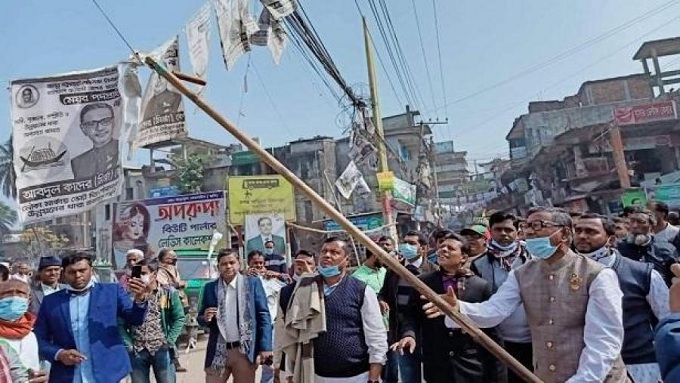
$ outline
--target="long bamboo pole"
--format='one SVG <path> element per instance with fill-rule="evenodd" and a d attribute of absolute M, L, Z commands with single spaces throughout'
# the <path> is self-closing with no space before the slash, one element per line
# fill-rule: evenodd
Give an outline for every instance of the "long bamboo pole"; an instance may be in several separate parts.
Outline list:
<path fill-rule="evenodd" d="M 452 307 L 447 302 L 428 287 L 394 258 L 390 256 L 380 247 L 348 220 L 344 216 L 274 157 L 232 123 L 214 109 L 205 101 L 187 87 L 173 74 L 169 72 L 149 56 L 145 60 L 147 65 L 170 83 L 180 92 L 187 97 L 233 136 L 259 157 L 269 166 L 293 185 L 295 189 L 305 195 L 352 236 L 380 258 L 382 262 L 406 281 L 456 323 L 468 334 L 526 381 L 532 383 L 542 383 L 539 379 L 478 328 L 475 324 Z"/>

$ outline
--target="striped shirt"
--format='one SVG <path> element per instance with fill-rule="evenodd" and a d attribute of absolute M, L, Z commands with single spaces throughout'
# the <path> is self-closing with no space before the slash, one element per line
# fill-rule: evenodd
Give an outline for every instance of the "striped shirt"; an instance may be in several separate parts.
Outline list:
<path fill-rule="evenodd" d="M 288 267 L 285 259 L 282 255 L 276 254 L 269 255 L 265 255 L 265 266 L 268 270 L 284 274 L 288 274 Z"/>

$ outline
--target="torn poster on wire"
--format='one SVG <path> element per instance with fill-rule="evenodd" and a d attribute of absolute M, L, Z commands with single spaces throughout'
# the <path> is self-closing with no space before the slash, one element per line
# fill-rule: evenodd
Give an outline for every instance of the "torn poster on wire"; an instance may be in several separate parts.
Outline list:
<path fill-rule="evenodd" d="M 264 6 L 275 20 L 280 20 L 285 17 L 293 13 L 296 9 L 296 5 L 294 0 L 260 0 Z"/>
<path fill-rule="evenodd" d="M 353 161 L 350 162 L 339 178 L 336 180 L 335 185 L 340 193 L 345 199 L 349 199 L 351 195 L 354 190 L 360 183 L 363 178 L 363 176 Z"/>
<path fill-rule="evenodd" d="M 377 158 L 377 149 L 373 142 L 375 139 L 374 128 L 371 119 L 366 117 L 352 123 L 352 130 L 350 140 L 350 149 L 348 153 L 350 159 L 360 166 L 362 165 L 366 165 L 372 168 L 376 166 Z"/>
<path fill-rule="evenodd" d="M 232 69 L 237 59 L 246 52 L 251 51 L 250 40 L 250 36 L 259 31 L 259 27 L 249 12 L 249 0 L 213 0 L 213 4 L 215 9 L 218 25 L 218 29 L 224 62 L 227 70 Z"/>
<path fill-rule="evenodd" d="M 69 73 L 43 78 L 16 80 L 10 83 L 14 157 L 13 162 L 18 193 L 19 215 L 23 223 L 37 222 L 87 212 L 99 203 L 116 197 L 121 193 L 123 183 L 121 159 L 121 129 L 126 126 L 123 97 L 125 93 L 121 91 L 120 79 L 124 69 L 114 66 L 101 69 Z"/>
<path fill-rule="evenodd" d="M 135 147 L 145 147 L 158 143 L 170 141 L 179 138 L 186 137 L 188 133 L 186 128 L 184 108 L 181 94 L 164 79 L 155 72 L 153 72 L 147 85 L 142 102 L 142 114 L 143 118 L 139 125 L 137 134 L 134 140 Z M 180 71 L 178 46 L 178 37 L 175 36 L 149 55 L 164 65 L 168 71 Z"/>
<path fill-rule="evenodd" d="M 206 2 L 188 23 L 185 28 L 187 41 L 189 49 L 189 58 L 193 69 L 194 75 L 204 80 L 206 79 L 209 54 L 209 39 L 211 31 L 211 6 L 209 2 Z M 199 85 L 197 91 L 199 94 L 204 87 Z"/>
<path fill-rule="evenodd" d="M 263 8 L 258 21 L 259 31 L 252 35 L 250 40 L 251 44 L 259 46 L 267 46 L 271 52 L 273 60 L 276 65 L 279 65 L 281 57 L 286 46 L 288 37 L 281 23 L 281 20 L 275 20 L 267 8 Z"/>

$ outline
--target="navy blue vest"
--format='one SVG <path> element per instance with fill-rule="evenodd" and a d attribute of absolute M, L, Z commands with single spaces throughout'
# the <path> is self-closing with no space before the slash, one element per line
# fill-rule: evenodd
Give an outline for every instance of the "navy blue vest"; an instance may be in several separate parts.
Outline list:
<path fill-rule="evenodd" d="M 622 305 L 623 311 L 624 339 L 621 355 L 625 364 L 640 364 L 656 362 L 655 348 L 653 343 L 654 337 L 652 322 L 656 320 L 653 312 L 646 298 L 650 290 L 651 272 L 653 268 L 652 264 L 639 262 L 617 255 L 616 260 L 612 267 L 617 274 L 620 287 L 624 295 Z"/>
<path fill-rule="evenodd" d="M 369 356 L 364 334 L 361 310 L 364 300 L 366 285 L 355 278 L 346 276 L 329 296 L 325 297 L 326 323 L 326 331 L 313 341 L 314 351 L 314 363 L 315 373 L 321 377 L 334 378 L 352 377 L 369 371 Z"/>

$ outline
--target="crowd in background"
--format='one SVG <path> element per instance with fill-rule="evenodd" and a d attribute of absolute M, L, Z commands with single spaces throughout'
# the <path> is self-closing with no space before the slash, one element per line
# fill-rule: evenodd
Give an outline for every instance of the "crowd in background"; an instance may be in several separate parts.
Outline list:
<path fill-rule="evenodd" d="M 439 228 L 431 233 L 407 232 L 397 240 L 382 236 L 376 244 L 478 327 L 526 369 L 545 382 L 680 382 L 680 298 L 679 229 L 670 222 L 675 216 L 664 203 L 652 202 L 646 207 L 628 207 L 620 217 L 568 212 L 557 208 L 533 208 L 524 218 L 499 211 L 457 233 Z M 350 264 L 350 248 L 344 238 L 327 238 L 318 251 L 298 250 L 290 267 L 272 250 L 250 252 L 243 263 L 236 249 L 221 250 L 216 257 L 219 277 L 203 287 L 197 323 L 208 331 L 204 368 L 205 382 L 253 383 L 261 367 L 261 382 L 331 383 L 348 382 L 522 382 L 521 374 L 509 368 L 413 288 L 402 273 L 383 267 L 383 258 L 367 249 L 365 260 L 356 268 Z M 60 382 L 149 382 L 152 371 L 157 382 L 176 382 L 178 371 L 186 371 L 178 362 L 176 345 L 185 324 L 188 302 L 184 282 L 176 269 L 177 255 L 171 249 L 161 249 L 156 258 L 148 259 L 138 249 L 128 252 L 125 270 L 117 284 L 97 281 L 90 254 L 81 252 L 41 258 L 34 274 L 27 263 L 0 266 L 0 382 Z"/>

